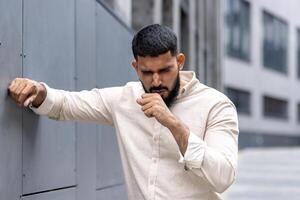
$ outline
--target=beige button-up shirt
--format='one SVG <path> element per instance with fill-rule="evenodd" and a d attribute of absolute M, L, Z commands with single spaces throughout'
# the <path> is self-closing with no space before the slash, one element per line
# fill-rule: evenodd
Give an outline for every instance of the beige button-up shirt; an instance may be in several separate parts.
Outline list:
<path fill-rule="evenodd" d="M 200 83 L 193 72 L 181 71 L 180 78 L 188 82 L 181 90 L 174 105 L 170 108 L 171 112 L 187 125 L 190 131 L 187 150 L 184 156 L 180 154 L 179 148 L 173 136 L 167 128 L 163 126 L 154 118 L 147 118 L 136 101 L 144 92 L 141 82 L 129 82 L 125 86 L 100 89 L 94 89 L 90 91 L 71 92 L 53 89 L 45 85 L 47 89 L 47 97 L 41 106 L 37 109 L 32 108 L 37 114 L 46 115 L 52 119 L 61 120 L 93 121 L 102 124 L 114 125 L 116 132 L 122 161 L 129 200 L 210 200 L 221 199 L 220 194 L 234 182 L 237 167 L 238 121 L 235 107 L 229 99 L 221 93 Z"/>

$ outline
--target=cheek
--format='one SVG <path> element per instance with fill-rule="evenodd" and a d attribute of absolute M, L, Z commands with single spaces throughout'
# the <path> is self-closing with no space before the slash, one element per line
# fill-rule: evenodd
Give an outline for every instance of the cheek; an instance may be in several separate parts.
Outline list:
<path fill-rule="evenodd" d="M 143 76 L 144 77 L 140 77 L 140 79 L 144 85 L 144 88 L 145 86 L 148 91 L 151 85 L 151 78 Z"/>
<path fill-rule="evenodd" d="M 167 86 L 169 90 L 172 90 L 174 86 L 177 76 L 177 74 L 175 73 L 171 75 L 167 75 L 163 77 L 163 82 L 164 86 Z"/>

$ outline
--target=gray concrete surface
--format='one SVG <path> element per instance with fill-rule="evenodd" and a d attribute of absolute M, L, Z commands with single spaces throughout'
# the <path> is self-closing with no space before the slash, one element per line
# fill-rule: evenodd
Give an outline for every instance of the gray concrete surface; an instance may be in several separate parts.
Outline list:
<path fill-rule="evenodd" d="M 300 147 L 297 148 L 273 148 L 247 149 L 240 152 L 239 159 L 239 166 L 237 179 L 232 187 L 225 192 L 223 196 L 225 200 L 280 200 L 284 199 L 293 200 L 300 200 Z"/>

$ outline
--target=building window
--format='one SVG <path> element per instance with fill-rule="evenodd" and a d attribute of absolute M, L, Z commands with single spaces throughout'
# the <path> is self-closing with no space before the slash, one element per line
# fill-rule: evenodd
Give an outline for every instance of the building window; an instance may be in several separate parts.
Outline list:
<path fill-rule="evenodd" d="M 300 80 L 300 29 L 298 29 L 297 34 L 298 38 L 297 36 L 298 43 L 297 52 L 297 62 L 298 68 L 297 66 L 298 70 L 298 77 Z"/>
<path fill-rule="evenodd" d="M 269 117 L 281 119 L 288 119 L 288 102 L 285 100 L 266 96 L 263 97 L 264 105 L 263 103 L 264 108 L 263 109 L 264 115 L 265 117 Z"/>
<path fill-rule="evenodd" d="M 186 57 L 185 64 L 185 70 L 191 69 L 190 68 L 190 54 L 189 50 L 190 46 L 190 31 L 189 20 L 190 22 L 189 15 L 189 9 L 188 11 L 189 6 L 189 2 L 187 1 L 181 1 L 180 18 L 180 51 L 184 53 Z"/>
<path fill-rule="evenodd" d="M 171 28 L 173 27 L 173 1 L 171 0 L 163 0 L 162 2 L 163 6 L 162 21 L 163 25 L 167 26 Z"/>
<path fill-rule="evenodd" d="M 145 26 L 153 23 L 154 5 L 154 0 L 132 0 L 132 28 L 135 30 L 139 30 Z"/>
<path fill-rule="evenodd" d="M 226 93 L 231 100 L 235 105 L 237 109 L 237 112 L 240 113 L 246 114 L 250 115 L 251 113 L 251 105 L 250 100 L 251 95 L 250 92 L 244 90 L 236 89 L 228 87 L 226 89 Z"/>
<path fill-rule="evenodd" d="M 265 11 L 263 13 L 263 28 L 264 32 L 263 43 L 263 62 L 264 66 L 280 72 L 285 73 L 287 72 L 287 59 L 288 37 L 288 27 L 287 23 L 280 19 Z"/>
<path fill-rule="evenodd" d="M 242 0 L 226 0 L 225 9 L 225 41 L 227 53 L 229 56 L 244 60 L 245 61 L 250 61 L 250 34 L 251 30 L 250 25 L 250 6 L 249 2 Z"/>
<path fill-rule="evenodd" d="M 299 124 L 300 122 L 300 103 L 298 103 L 297 108 L 297 120 Z"/>

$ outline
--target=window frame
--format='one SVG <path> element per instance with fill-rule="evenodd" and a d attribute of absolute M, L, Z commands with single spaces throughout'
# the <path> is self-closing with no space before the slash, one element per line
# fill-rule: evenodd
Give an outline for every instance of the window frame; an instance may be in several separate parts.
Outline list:
<path fill-rule="evenodd" d="M 233 102 L 236 107 L 238 114 L 242 114 L 244 115 L 251 116 L 252 114 L 252 94 L 250 90 L 244 89 L 239 88 L 230 86 L 226 86 L 225 88 L 225 92 L 228 98 Z M 240 100 L 238 96 L 239 94 L 243 94 L 243 95 L 247 96 L 246 107 L 244 107 L 241 111 L 240 103 L 236 102 L 239 100 Z M 231 92 L 235 93 L 234 96 L 234 100 L 230 94 L 230 89 L 231 91 Z M 242 102 L 245 103 L 245 102 L 246 101 Z"/>
<path fill-rule="evenodd" d="M 289 50 L 289 40 L 290 42 L 289 35 L 289 24 L 286 20 L 271 12 L 266 9 L 263 9 L 261 15 L 262 13 L 261 26 L 262 24 L 262 29 L 261 54 L 261 62 L 264 69 L 273 70 L 271 71 L 277 72 L 283 75 L 288 75 L 289 69 L 289 60 L 288 56 Z M 282 55 L 283 55 L 282 53 L 277 53 L 277 55 L 271 55 L 273 62 L 271 65 L 269 60 L 268 62 L 266 57 L 267 52 L 265 52 L 266 48 L 266 35 L 265 31 L 266 27 L 265 24 L 265 20 L 268 16 L 272 21 L 273 27 L 269 28 L 274 30 L 274 24 L 277 24 L 277 29 L 279 25 L 285 28 L 286 29 L 280 29 L 281 31 L 283 30 L 285 34 L 285 39 L 287 40 L 281 43 L 286 45 L 284 50 L 284 60 L 283 66 L 281 66 L 274 64 L 279 62 L 274 62 L 274 58 L 278 58 L 278 57 L 278 55 Z M 270 54 L 270 48 L 273 53 L 275 51 L 273 47 L 271 47 L 267 50 L 269 51 Z M 274 32 L 273 30 L 269 32 Z"/>
<path fill-rule="evenodd" d="M 289 119 L 289 100 L 286 98 L 274 96 L 274 95 L 273 95 L 266 94 L 262 95 L 262 113 L 264 118 L 271 119 L 281 120 L 288 121 Z M 276 113 L 278 114 L 271 114 L 267 112 L 266 111 L 266 98 L 269 99 L 277 101 L 277 103 L 280 102 L 285 104 L 284 106 L 284 108 L 285 106 L 283 115 Z"/>
<path fill-rule="evenodd" d="M 296 31 L 296 36 L 297 44 L 296 55 L 297 75 L 298 80 L 300 80 L 300 28 L 297 28 Z"/>
<path fill-rule="evenodd" d="M 225 40 L 224 44 L 225 44 L 226 55 L 230 57 L 230 58 L 237 59 L 244 62 L 251 63 L 252 57 L 252 53 L 251 51 L 252 47 L 251 43 L 252 39 L 252 19 L 251 21 L 252 13 L 252 7 L 250 2 L 246 0 L 226 0 L 225 5 L 224 19 L 225 31 L 226 35 L 225 36 Z M 238 42 L 238 48 L 234 48 L 234 38 L 233 34 L 234 30 L 234 27 L 238 27 L 237 29 L 239 34 L 240 38 Z M 238 2 L 239 6 L 238 14 L 236 13 L 231 13 L 230 15 L 230 11 L 235 10 L 232 8 L 230 8 L 229 4 L 233 4 L 234 1 Z M 244 21 L 239 20 L 238 25 L 236 26 L 234 24 L 234 20 L 229 18 L 233 18 L 232 14 L 233 15 L 237 15 L 239 16 L 235 19 L 247 18 L 246 21 L 247 21 L 246 26 L 244 22 Z M 246 49 L 244 53 L 242 53 L 243 49 L 243 41 L 246 41 Z M 245 10 L 249 10 L 246 18 Z M 249 37 L 247 38 L 245 40 L 245 37 Z M 245 6 L 242 8 L 240 7 Z"/>

